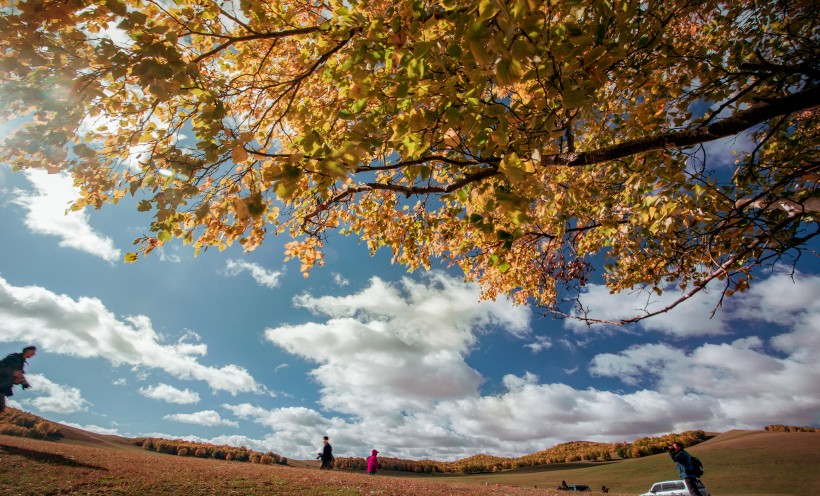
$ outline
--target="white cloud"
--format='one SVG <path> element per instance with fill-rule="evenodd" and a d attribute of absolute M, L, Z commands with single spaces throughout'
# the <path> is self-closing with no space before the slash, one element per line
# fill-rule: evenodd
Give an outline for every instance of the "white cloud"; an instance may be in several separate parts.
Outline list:
<path fill-rule="evenodd" d="M 745 131 L 737 135 L 731 136 L 708 142 L 703 144 L 703 148 L 707 165 L 710 169 L 721 167 L 734 167 L 736 161 L 744 154 L 749 153 L 755 148 L 756 144 L 752 138 L 752 133 L 749 131 Z"/>
<path fill-rule="evenodd" d="M 528 332 L 530 313 L 528 309 L 501 302 L 480 302 L 477 287 L 434 272 L 425 284 L 405 279 L 397 287 L 374 277 L 369 287 L 354 295 L 316 297 L 305 295 L 295 298 L 295 304 L 330 318 L 324 323 L 310 323 L 265 330 L 265 337 L 285 350 L 319 364 L 312 374 L 322 387 L 323 407 L 357 415 L 362 407 L 383 412 L 398 411 L 416 407 L 429 401 L 475 393 L 483 378 L 465 362 L 465 357 L 475 345 L 477 333 L 498 325 L 519 336 Z"/>
<path fill-rule="evenodd" d="M 763 280 L 753 280 L 750 288 L 747 292 L 734 296 L 737 300 L 737 304 L 733 306 L 733 315 L 739 318 L 755 319 L 799 327 L 811 325 L 812 319 L 820 315 L 820 276 L 808 276 L 796 271 L 793 276 L 787 268 L 778 268 L 773 275 Z M 813 328 L 820 329 L 820 325 Z"/>
<path fill-rule="evenodd" d="M 343 287 L 349 285 L 349 280 L 343 277 L 341 274 L 335 272 L 332 274 L 334 282 L 340 287 Z"/>
<path fill-rule="evenodd" d="M 669 311 L 638 322 L 638 326 L 649 331 L 654 331 L 673 336 L 683 337 L 717 335 L 726 333 L 726 315 L 722 312 L 711 315 L 720 296 L 718 292 L 703 291 Z M 629 318 L 666 307 L 681 297 L 682 293 L 677 287 L 671 286 L 661 295 L 645 290 L 635 291 L 623 291 L 612 295 L 605 285 L 589 284 L 586 293 L 579 295 L 583 308 L 589 308 L 588 318 L 604 320 L 616 320 Z M 565 319 L 564 326 L 577 332 L 600 331 L 611 330 L 611 326 L 600 324 L 589 325 L 577 319 Z"/>
<path fill-rule="evenodd" d="M 182 390 L 166 384 L 161 383 L 156 386 L 151 386 L 139 389 L 140 394 L 148 398 L 155 399 L 176 404 L 194 404 L 200 401 L 199 394 L 186 388 Z"/>
<path fill-rule="evenodd" d="M 657 395 L 674 404 L 684 404 L 683 397 L 697 405 L 702 414 L 709 413 L 705 418 L 688 415 L 678 415 L 676 422 L 682 428 L 705 428 L 711 430 L 734 428 L 759 428 L 772 423 L 782 423 L 782 418 L 801 425 L 816 424 L 820 418 L 820 370 L 815 366 L 820 356 L 820 347 L 815 343 L 782 358 L 767 353 L 764 341 L 756 337 L 745 337 L 726 344 L 704 344 L 689 353 L 671 346 L 658 344 L 634 347 L 621 353 L 599 355 L 593 360 L 591 372 L 599 376 L 619 378 L 625 382 L 654 389 Z M 803 335 L 802 330 L 776 336 L 771 343 Z"/>
<path fill-rule="evenodd" d="M 127 364 L 147 369 L 161 370 L 179 379 L 206 381 L 212 389 L 232 392 L 261 392 L 263 388 L 256 383 L 246 369 L 231 364 L 218 368 L 202 365 L 194 355 L 205 355 L 206 345 L 188 343 L 192 336 L 189 332 L 176 344 L 163 344 L 163 340 L 152 327 L 150 319 L 144 316 L 128 316 L 121 320 L 114 315 L 97 298 L 83 297 L 75 300 L 66 295 L 56 294 L 44 288 L 35 286 L 14 287 L 0 276 L 0 320 L 3 324 L 0 342 L 35 342 L 42 351 L 86 358 L 97 357 L 103 358 L 115 365 Z"/>
<path fill-rule="evenodd" d="M 476 334 L 493 325 L 521 335 L 529 314 L 501 304 L 486 307 L 476 302 L 470 286 L 436 274 L 426 286 L 404 279 L 400 285 L 390 285 L 376 278 L 361 292 L 344 297 L 301 296 L 295 301 L 327 321 L 266 330 L 266 338 L 279 346 L 318 364 L 311 373 L 320 386 L 322 411 L 303 407 L 268 409 L 249 404 L 222 405 L 237 417 L 249 419 L 272 430 L 270 435 L 253 442 L 279 453 L 302 458 L 314 457 L 323 435 L 330 435 L 335 453 L 345 456 L 361 456 L 375 446 L 386 457 L 457 459 L 480 452 L 511 456 L 534 452 L 561 442 L 580 439 L 611 442 L 692 429 L 725 430 L 736 428 L 759 429 L 768 424 L 786 422 L 809 426 L 820 422 L 820 339 L 817 335 L 820 312 L 810 297 L 820 278 L 799 276 L 791 286 L 777 276 L 759 284 L 776 288 L 749 294 L 743 305 L 743 317 L 771 315 L 773 305 L 788 315 L 791 328 L 772 338 L 745 335 L 724 343 L 705 343 L 688 350 L 662 342 L 649 343 L 594 357 L 588 371 L 591 375 L 623 381 L 626 391 L 579 388 L 542 379 L 530 373 L 505 375 L 501 393 L 482 396 L 477 387 L 483 378 L 466 364 L 465 358 L 476 345 Z M 741 324 L 728 311 L 719 338 Z M 680 336 L 686 326 L 680 325 L 669 335 Z"/>
<path fill-rule="evenodd" d="M 40 374 L 27 374 L 26 379 L 32 387 L 21 394 L 20 401 L 23 405 L 36 408 L 43 412 L 66 413 L 73 413 L 86 410 L 90 403 L 83 398 L 79 389 L 55 383 Z M 33 398 L 28 398 L 30 393 L 37 395 Z"/>
<path fill-rule="evenodd" d="M 172 246 L 166 243 L 164 246 L 160 247 L 159 251 L 159 255 L 160 261 L 174 263 L 181 263 L 181 257 L 177 253 L 180 247 L 176 246 Z"/>
<path fill-rule="evenodd" d="M 70 177 L 66 173 L 50 174 L 41 170 L 25 170 L 24 173 L 36 191 L 28 192 L 19 189 L 13 191 L 13 202 L 26 210 L 25 225 L 35 233 L 57 236 L 60 240 L 59 245 L 88 253 L 113 263 L 121 258 L 121 251 L 115 247 L 112 240 L 95 232 L 89 223 L 89 215 L 84 211 L 66 211 L 70 203 L 78 198 L 79 194 Z"/>
<path fill-rule="evenodd" d="M 546 336 L 538 335 L 533 342 L 525 344 L 524 347 L 529 348 L 533 353 L 537 353 L 544 350 L 548 349 L 552 347 L 552 340 Z"/>
<path fill-rule="evenodd" d="M 202 411 L 188 414 L 173 414 L 164 416 L 163 419 L 210 427 L 215 427 L 219 426 L 228 427 L 238 427 L 238 422 L 222 419 L 218 412 L 211 410 Z"/>
<path fill-rule="evenodd" d="M 282 272 L 270 271 L 256 264 L 247 262 L 240 260 L 228 259 L 226 263 L 225 273 L 229 276 L 236 276 L 244 272 L 249 272 L 257 284 L 273 289 L 279 286 Z"/>

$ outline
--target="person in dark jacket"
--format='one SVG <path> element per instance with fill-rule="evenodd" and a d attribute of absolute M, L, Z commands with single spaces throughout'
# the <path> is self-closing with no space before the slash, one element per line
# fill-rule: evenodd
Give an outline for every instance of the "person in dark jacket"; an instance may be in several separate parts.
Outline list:
<path fill-rule="evenodd" d="M 320 469 L 325 469 L 329 470 L 333 468 L 333 463 L 335 459 L 332 453 L 332 447 L 329 441 L 328 436 L 323 436 L 323 451 L 318 454 L 317 458 L 321 459 L 321 464 Z"/>
<path fill-rule="evenodd" d="M 13 396 L 13 385 L 21 385 L 23 389 L 28 389 L 30 386 L 25 377 L 25 367 L 27 364 L 27 360 L 35 355 L 37 350 L 36 346 L 28 346 L 23 349 L 21 353 L 12 353 L 8 355 L 2 360 L 0 360 L 0 413 L 5 409 L 6 396 Z"/>
<path fill-rule="evenodd" d="M 669 449 L 669 454 L 673 461 L 677 464 L 677 468 L 680 476 L 684 482 L 691 496 L 702 496 L 697 484 L 698 478 L 693 473 L 694 468 L 691 455 L 678 443 L 674 443 Z"/>

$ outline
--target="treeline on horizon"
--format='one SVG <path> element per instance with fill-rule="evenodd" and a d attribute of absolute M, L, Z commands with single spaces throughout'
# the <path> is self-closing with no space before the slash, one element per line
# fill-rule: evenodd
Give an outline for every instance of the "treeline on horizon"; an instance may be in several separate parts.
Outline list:
<path fill-rule="evenodd" d="M 675 442 L 687 447 L 700 443 L 708 437 L 702 429 L 653 437 L 641 438 L 630 443 L 600 443 L 585 441 L 577 441 L 562 443 L 545 450 L 515 458 L 509 458 L 480 454 L 454 461 L 410 460 L 388 457 L 379 457 L 383 470 L 400 471 L 419 473 L 471 473 L 494 472 L 531 466 L 588 461 L 607 461 L 648 456 L 664 452 L 666 447 Z M 219 459 L 228 461 L 288 465 L 288 458 L 270 451 L 263 453 L 241 446 L 217 445 L 178 439 L 174 440 L 149 437 L 129 438 L 132 444 L 150 450 L 169 455 Z M 58 441 L 64 437 L 59 425 L 30 413 L 10 407 L 0 414 L 0 434 L 54 441 Z M 350 457 L 337 457 L 334 468 L 346 470 L 365 470 L 366 458 Z M 764 430 L 772 432 L 820 432 L 820 428 L 774 424 L 766 426 Z"/>
<path fill-rule="evenodd" d="M 601 443 L 585 441 L 577 441 L 562 443 L 545 450 L 515 458 L 507 458 L 481 454 L 450 462 L 427 460 L 416 461 L 385 457 L 379 457 L 383 470 L 407 471 L 418 473 L 478 473 L 495 472 L 532 466 L 588 461 L 609 461 L 616 459 L 637 458 L 663 452 L 666 447 L 675 442 L 688 446 L 703 442 L 708 436 L 701 430 L 697 430 L 639 439 L 631 443 Z M 344 469 L 365 469 L 367 461 L 363 458 L 346 458 L 336 458 L 335 468 Z"/>
<path fill-rule="evenodd" d="M 131 439 L 132 444 L 143 448 L 161 453 L 182 456 L 192 456 L 200 458 L 210 458 L 231 461 L 258 463 L 269 465 L 276 464 L 287 465 L 287 458 L 272 452 L 263 453 L 251 450 L 243 446 L 237 447 L 226 445 L 220 445 L 182 440 L 170 440 L 161 438 L 142 437 Z"/>
<path fill-rule="evenodd" d="M 675 442 L 688 446 L 703 442 L 708 436 L 701 430 L 638 439 L 632 443 L 600 443 L 584 441 L 567 442 L 539 452 L 515 458 L 507 458 L 481 454 L 455 461 L 411 460 L 387 457 L 379 457 L 383 470 L 423 473 L 471 473 L 496 472 L 530 466 L 587 461 L 609 461 L 613 459 L 636 458 L 664 452 L 665 447 Z M 179 439 L 173 440 L 159 438 L 143 437 L 130 440 L 134 445 L 161 453 L 180 456 L 189 456 L 265 464 L 278 464 L 287 465 L 287 459 L 273 452 L 261 453 L 247 448 L 196 442 Z M 363 470 L 367 467 L 365 458 L 348 457 L 336 457 L 334 469 Z"/>
<path fill-rule="evenodd" d="M 64 437 L 58 425 L 35 415 L 14 408 L 8 407 L 0 414 L 0 434 L 21 437 L 46 440 L 58 440 Z"/>
<path fill-rule="evenodd" d="M 811 427 L 807 426 L 791 426 L 775 424 L 776 425 L 770 425 L 763 428 L 767 431 L 776 432 L 820 432 L 820 428 Z"/>

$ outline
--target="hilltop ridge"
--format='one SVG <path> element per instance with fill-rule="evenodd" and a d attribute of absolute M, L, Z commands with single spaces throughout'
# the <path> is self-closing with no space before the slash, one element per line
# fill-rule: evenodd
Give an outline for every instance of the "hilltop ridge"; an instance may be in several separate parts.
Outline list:
<path fill-rule="evenodd" d="M 136 446 L 133 439 L 109 434 L 98 434 L 74 427 L 51 422 L 24 412 L 13 411 L 0 414 L 0 451 L 4 464 L 0 472 L 0 486 L 5 493 L 26 496 L 81 493 L 91 496 L 109 494 L 138 495 L 197 494 L 216 491 L 226 494 L 269 495 L 273 487 L 278 496 L 318 494 L 367 494 L 371 492 L 396 496 L 413 495 L 540 495 L 561 494 L 552 489 L 562 480 L 597 487 L 605 485 L 611 489 L 611 495 L 644 493 L 654 481 L 675 479 L 677 475 L 668 457 L 663 454 L 595 461 L 586 460 L 540 465 L 533 464 L 481 473 L 441 472 L 382 470 L 383 477 L 365 477 L 363 470 L 353 467 L 328 473 L 317 470 L 314 461 L 289 460 L 287 466 L 250 459 L 245 463 L 207 457 L 170 455 Z M 790 494 L 805 496 L 820 496 L 820 452 L 816 449 L 820 436 L 817 432 L 788 432 L 784 430 L 732 430 L 724 433 L 704 433 L 705 440 L 690 447 L 690 451 L 702 459 L 706 468 L 704 479 L 712 494 L 768 496 Z M 475 467 L 482 460 L 497 462 L 512 460 L 488 455 L 475 455 L 452 463 Z M 608 444 L 577 441 L 557 445 L 550 449 L 565 452 L 574 446 L 601 447 Z M 14 424 L 15 437 L 2 434 L 10 417 L 30 425 L 27 429 Z M 533 460 L 551 451 L 545 450 L 529 455 Z M 34 437 L 18 436 L 22 432 L 32 432 Z M 653 444 L 636 440 L 635 445 Z"/>

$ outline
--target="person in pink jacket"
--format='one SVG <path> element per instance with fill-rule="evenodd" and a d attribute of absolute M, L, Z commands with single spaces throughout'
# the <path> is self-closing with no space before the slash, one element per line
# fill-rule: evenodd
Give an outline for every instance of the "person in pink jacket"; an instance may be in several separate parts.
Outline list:
<path fill-rule="evenodd" d="M 377 470 L 381 468 L 381 464 L 379 462 L 377 457 L 378 451 L 375 449 L 373 449 L 370 457 L 367 458 L 367 465 L 366 470 L 368 475 L 373 475 L 377 473 Z"/>

